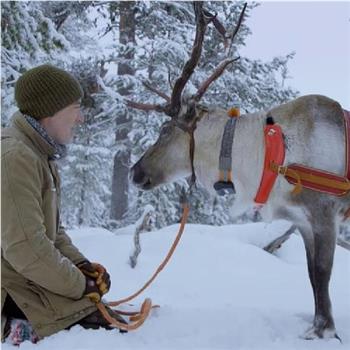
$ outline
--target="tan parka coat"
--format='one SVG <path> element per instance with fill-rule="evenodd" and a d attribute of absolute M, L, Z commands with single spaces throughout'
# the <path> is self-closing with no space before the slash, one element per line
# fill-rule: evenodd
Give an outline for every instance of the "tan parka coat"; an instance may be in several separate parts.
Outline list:
<path fill-rule="evenodd" d="M 85 277 L 75 265 L 85 258 L 73 244 L 59 223 L 60 182 L 55 162 L 49 159 L 54 153 L 54 149 L 26 120 L 21 113 L 17 111 L 12 120 L 12 126 L 2 131 L 1 152 L 1 250 L 1 311 L 8 293 L 31 323 L 39 337 L 48 336 L 71 325 L 96 310 L 95 305 L 83 295 L 85 287 Z M 2 312 L 2 340 L 6 317 Z"/>

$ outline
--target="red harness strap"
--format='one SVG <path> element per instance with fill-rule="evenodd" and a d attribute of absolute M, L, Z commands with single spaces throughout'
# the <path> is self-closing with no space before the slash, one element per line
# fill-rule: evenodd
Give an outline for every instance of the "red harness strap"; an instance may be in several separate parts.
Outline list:
<path fill-rule="evenodd" d="M 274 184 L 277 178 L 278 174 L 270 168 L 271 161 L 280 166 L 283 165 L 284 160 L 285 156 L 285 149 L 282 130 L 278 124 L 274 124 L 272 125 L 266 125 L 264 130 L 265 146 L 265 154 L 264 167 L 260 185 L 257 192 L 256 196 L 254 200 L 256 204 L 261 205 L 265 204 L 267 201 Z"/>
<path fill-rule="evenodd" d="M 266 203 L 278 175 L 279 174 L 284 175 L 287 181 L 292 184 L 297 185 L 293 193 L 299 193 L 302 187 L 308 188 L 316 191 L 330 194 L 340 196 L 347 194 L 350 190 L 350 112 L 343 109 L 344 117 L 345 145 L 346 152 L 345 159 L 345 173 L 344 177 L 340 176 L 336 174 L 298 164 L 292 164 L 287 166 L 283 166 L 285 154 L 285 149 L 282 132 L 279 125 L 267 125 L 264 130 L 265 142 L 265 156 L 264 167 L 260 185 L 255 198 L 255 202 L 260 206 Z"/>

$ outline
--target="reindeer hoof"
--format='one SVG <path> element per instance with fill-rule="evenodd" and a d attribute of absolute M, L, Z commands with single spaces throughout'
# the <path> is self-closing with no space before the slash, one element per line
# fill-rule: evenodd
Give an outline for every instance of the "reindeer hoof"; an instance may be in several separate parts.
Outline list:
<path fill-rule="evenodd" d="M 342 344 L 342 342 L 341 338 L 337 335 L 336 330 L 333 328 L 318 328 L 314 326 L 311 327 L 311 328 L 306 331 L 302 337 L 302 338 L 306 340 L 323 339 L 330 339 L 334 338 L 339 340 Z"/>

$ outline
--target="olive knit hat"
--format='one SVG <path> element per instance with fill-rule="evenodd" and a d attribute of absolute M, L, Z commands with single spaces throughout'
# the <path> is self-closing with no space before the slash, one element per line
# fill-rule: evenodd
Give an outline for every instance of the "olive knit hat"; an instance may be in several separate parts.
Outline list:
<path fill-rule="evenodd" d="M 77 101 L 83 96 L 83 91 L 78 81 L 72 75 L 65 71 L 51 65 L 45 64 L 29 70 L 22 75 L 17 81 L 15 87 L 15 98 L 19 109 L 22 113 L 27 114 L 36 119 L 40 119 L 46 117 L 50 117 L 60 110 Z"/>

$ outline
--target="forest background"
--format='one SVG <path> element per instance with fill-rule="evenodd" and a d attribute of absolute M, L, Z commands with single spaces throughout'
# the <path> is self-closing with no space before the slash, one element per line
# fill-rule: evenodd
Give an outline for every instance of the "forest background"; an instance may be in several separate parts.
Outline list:
<path fill-rule="evenodd" d="M 143 83 L 147 82 L 170 95 L 171 85 L 179 75 L 192 47 L 195 33 L 195 22 L 192 2 L 125 1 L 121 2 L 105 1 L 78 1 L 32 2 L 1 1 L 1 124 L 6 127 L 16 109 L 13 93 L 15 82 L 24 71 L 41 64 L 49 63 L 71 71 L 79 80 L 84 89 L 85 95 L 81 106 L 86 121 L 79 129 L 65 159 L 59 161 L 62 183 L 62 222 L 69 228 L 82 226 L 103 227 L 112 230 L 134 223 L 141 215 L 146 205 L 153 205 L 155 216 L 152 225 L 158 228 L 177 222 L 180 216 L 179 196 L 182 188 L 188 186 L 186 180 L 163 186 L 152 191 L 142 192 L 130 185 L 128 175 L 130 167 L 157 138 L 162 123 L 167 120 L 166 116 L 153 112 L 147 113 L 127 107 L 125 99 L 148 103 L 162 102 L 158 96 L 145 88 Z M 269 62 L 243 56 L 226 70 L 224 75 L 215 82 L 203 98 L 205 104 L 228 108 L 234 103 L 239 103 L 244 113 L 265 109 L 292 99 L 298 95 L 298 91 L 289 86 L 288 64 L 294 57 L 294 52 L 286 52 L 284 56 L 273 57 Z M 198 186 L 192 199 L 192 207 L 189 222 L 216 225 L 259 220 L 257 216 L 248 215 L 238 218 L 231 217 L 227 209 L 234 198 L 210 197 L 204 188 Z M 209 26 L 205 37 L 203 53 L 198 67 L 186 88 L 187 93 L 193 92 L 221 61 L 223 53 L 223 41 L 213 26 Z M 205 7 L 213 13 L 217 13 L 219 19 L 226 28 L 232 29 L 236 24 L 244 3 L 239 1 L 205 1 Z M 251 32 L 245 19 L 235 39 L 233 51 L 238 56 Z M 258 4 L 249 1 L 246 13 L 247 20 Z M 344 227 L 343 234 L 348 235 Z"/>

